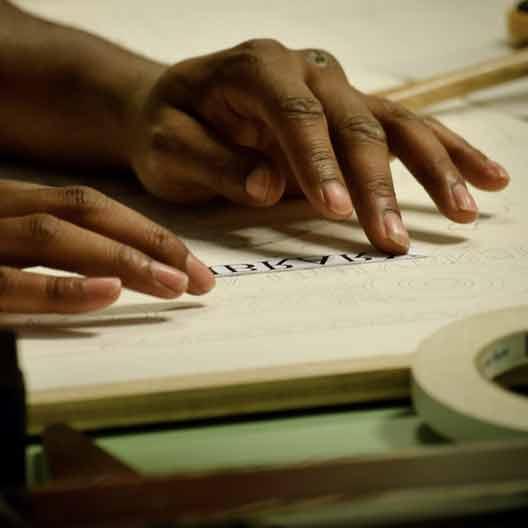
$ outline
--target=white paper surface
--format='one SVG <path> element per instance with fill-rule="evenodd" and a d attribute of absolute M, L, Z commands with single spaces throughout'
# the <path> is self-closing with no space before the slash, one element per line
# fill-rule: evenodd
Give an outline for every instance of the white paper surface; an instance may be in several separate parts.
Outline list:
<path fill-rule="evenodd" d="M 507 191 L 496 195 L 475 191 L 483 215 L 474 225 L 456 225 L 438 214 L 424 191 L 397 162 L 392 167 L 404 217 L 414 244 L 429 255 L 427 259 L 407 260 L 221 279 L 211 295 L 173 302 L 159 301 L 127 290 L 116 306 L 101 314 L 73 317 L 31 317 L 21 343 L 22 359 L 29 386 L 33 390 L 276 366 L 294 367 L 300 363 L 411 354 L 421 340 L 446 323 L 469 314 L 528 302 L 528 181 L 526 176 L 528 124 L 494 111 L 461 105 L 441 114 L 444 121 L 510 170 L 513 182 Z M 101 2 L 19 2 L 24 5 L 107 35 L 156 57 L 171 60 L 226 47 L 250 37 L 273 36 L 295 47 L 323 47 L 334 51 L 358 86 L 370 89 L 386 87 L 401 78 L 418 77 L 455 65 L 457 53 L 467 62 L 503 52 L 503 2 L 476 2 L 368 1 L 320 3 L 307 1 L 229 2 L 130 2 L 113 1 Z M 307 256 L 372 251 L 356 221 L 332 223 L 316 217 L 303 202 L 286 203 L 270 210 L 248 210 L 222 206 L 184 210 L 130 193 L 120 198 L 174 229 L 208 265 L 264 260 L 273 257 Z M 21 177 L 34 178 L 33 174 L 10 169 Z M 112 182 L 108 189 L 120 193 Z"/>
<path fill-rule="evenodd" d="M 288 365 L 292 368 L 301 363 L 411 354 L 421 340 L 449 321 L 474 313 L 528 302 L 528 182 L 525 176 L 528 152 L 524 145 L 528 125 L 508 117 L 472 109 L 448 118 L 448 122 L 491 155 L 505 163 L 512 175 L 511 187 L 498 195 L 475 191 L 483 215 L 472 225 L 456 225 L 437 213 L 426 194 L 398 163 L 393 167 L 403 215 L 413 240 L 428 258 L 296 271 L 292 273 L 258 274 L 219 280 L 213 293 L 201 298 L 187 297 L 175 302 L 159 301 L 127 290 L 117 305 L 105 313 L 70 318 L 62 316 L 32 317 L 21 344 L 23 363 L 32 390 L 70 386 Z M 127 199 L 173 228 L 208 265 L 263 260 L 270 258 L 371 251 L 365 237 L 355 220 L 339 223 L 317 219 L 304 202 L 290 202 L 269 210 L 251 210 L 220 206 L 185 211 L 142 197 L 132 199 Z"/>

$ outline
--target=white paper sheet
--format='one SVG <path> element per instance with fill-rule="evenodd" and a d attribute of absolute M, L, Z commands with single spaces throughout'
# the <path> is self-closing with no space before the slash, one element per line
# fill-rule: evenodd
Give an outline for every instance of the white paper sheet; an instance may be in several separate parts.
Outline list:
<path fill-rule="evenodd" d="M 447 122 L 509 168 L 513 177 L 509 189 L 497 195 L 474 191 L 481 208 L 481 218 L 473 225 L 456 225 L 438 214 L 426 194 L 399 164 L 394 164 L 394 175 L 404 217 L 414 243 L 430 255 L 426 258 L 297 271 L 293 273 L 260 274 L 220 279 L 214 292 L 204 297 L 165 303 L 127 290 L 109 316 L 104 313 L 83 317 L 31 318 L 31 328 L 23 332 L 22 357 L 30 387 L 34 390 L 172 376 L 180 376 L 275 366 L 294 366 L 303 363 L 411 354 L 421 339 L 449 321 L 474 313 L 528 302 L 528 183 L 525 177 L 528 155 L 524 144 L 528 126 L 519 121 L 482 110 L 469 109 L 450 117 Z M 371 251 L 365 237 L 355 220 L 342 223 L 324 221 L 314 215 L 304 202 L 290 202 L 269 210 L 250 210 L 224 206 L 186 211 L 138 197 L 130 201 L 173 228 L 211 266 L 234 262 L 252 262 L 280 256 L 291 257 Z"/>
<path fill-rule="evenodd" d="M 296 366 L 309 362 L 407 356 L 424 337 L 448 322 L 475 312 L 528 303 L 528 182 L 526 177 L 528 124 L 486 109 L 458 106 L 441 114 L 446 122 L 510 170 L 513 180 L 507 191 L 496 195 L 475 191 L 482 213 L 475 225 L 456 225 L 438 214 L 426 194 L 397 162 L 393 167 L 397 190 L 413 242 L 429 258 L 219 279 L 216 290 L 206 297 L 167 302 L 126 291 L 116 306 L 98 314 L 73 317 L 50 316 L 26 318 L 21 345 L 23 365 L 31 391 L 57 388 L 284 366 L 294 373 Z M 188 4 L 169 2 L 113 2 L 19 2 L 33 8 L 95 30 L 159 58 L 173 60 L 225 47 L 250 37 L 267 36 L 278 38 L 295 47 L 323 47 L 332 50 L 342 61 L 353 82 L 366 89 L 385 88 L 400 78 L 417 77 L 461 65 L 453 58 L 464 57 L 463 63 L 502 53 L 504 2 L 346 1 L 327 4 L 316 2 L 195 2 Z M 220 206 L 182 210 L 133 193 L 124 193 L 113 182 L 105 186 L 124 200 L 175 230 L 209 266 L 270 259 L 372 251 L 356 221 L 330 222 L 317 218 L 304 202 L 285 203 L 267 211 Z M 21 170 L 9 169 L 25 179 L 36 177 Z"/>

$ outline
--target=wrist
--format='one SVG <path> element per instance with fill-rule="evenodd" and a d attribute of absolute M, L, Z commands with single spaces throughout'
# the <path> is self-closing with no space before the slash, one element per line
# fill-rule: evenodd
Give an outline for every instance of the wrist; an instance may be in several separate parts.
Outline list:
<path fill-rule="evenodd" d="M 124 84 L 122 90 L 122 114 L 119 119 L 120 136 L 121 140 L 117 147 L 119 151 L 118 154 L 121 163 L 133 169 L 133 161 L 136 149 L 138 148 L 138 137 L 143 124 L 143 115 L 145 111 L 145 107 L 154 87 L 167 68 L 165 64 L 145 59 L 142 59 L 137 61 L 133 68 L 129 72 L 128 79 Z"/>
<path fill-rule="evenodd" d="M 117 119 L 119 133 L 114 148 L 120 164 L 133 169 L 133 162 L 134 152 L 137 147 L 138 128 L 142 126 L 141 119 L 147 100 L 158 80 L 167 68 L 165 64 L 140 58 L 128 71 L 127 79 L 120 79 L 120 101 Z"/>

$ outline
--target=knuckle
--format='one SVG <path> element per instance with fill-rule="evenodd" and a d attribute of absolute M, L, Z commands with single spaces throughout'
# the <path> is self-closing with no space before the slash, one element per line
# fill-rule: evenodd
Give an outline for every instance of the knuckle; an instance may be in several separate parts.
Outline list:
<path fill-rule="evenodd" d="M 165 229 L 160 226 L 156 225 L 150 229 L 147 236 L 148 238 L 149 245 L 153 247 L 157 251 L 163 253 L 168 251 L 171 239 L 170 233 Z"/>
<path fill-rule="evenodd" d="M 276 40 L 272 39 L 250 39 L 236 46 L 224 55 L 220 63 L 220 70 L 215 70 L 220 77 L 226 80 L 239 79 L 259 79 L 263 77 L 270 64 L 275 62 L 279 59 L 284 59 L 290 52 L 283 44 Z"/>
<path fill-rule="evenodd" d="M 311 151 L 310 155 L 310 159 L 313 163 L 318 164 L 326 164 L 329 162 L 333 162 L 333 155 L 331 151 L 323 146 L 314 146 Z"/>
<path fill-rule="evenodd" d="M 35 214 L 28 217 L 28 229 L 30 238 L 35 241 L 42 243 L 49 243 L 56 239 L 60 229 L 60 220 L 52 215 L 48 214 Z"/>
<path fill-rule="evenodd" d="M 361 115 L 351 115 L 342 120 L 336 128 L 339 135 L 349 137 L 355 142 L 360 143 L 367 143 L 386 144 L 387 139 L 384 129 L 378 121 L 367 116 Z"/>
<path fill-rule="evenodd" d="M 326 49 L 317 48 L 319 49 L 315 50 L 324 55 L 326 55 L 327 58 L 333 61 L 337 62 L 337 60 L 335 56 L 329 51 Z"/>
<path fill-rule="evenodd" d="M 285 51 L 287 48 L 279 41 L 275 39 L 271 38 L 256 38 L 247 40 L 240 44 L 237 48 L 244 50 L 250 50 L 259 53 L 265 53 L 271 51 Z"/>
<path fill-rule="evenodd" d="M 324 118 L 324 110 L 320 101 L 313 97 L 305 96 L 301 97 L 295 96 L 281 96 L 278 101 L 278 109 L 281 114 L 288 119 L 304 121 L 309 122 L 318 121 Z"/>
<path fill-rule="evenodd" d="M 309 62 L 314 64 L 323 66 L 330 65 L 339 65 L 339 61 L 332 53 L 325 49 L 315 48 L 311 49 L 302 50 L 305 57 Z"/>
<path fill-rule="evenodd" d="M 384 176 L 380 175 L 371 177 L 366 181 L 365 186 L 365 190 L 368 194 L 377 198 L 391 199 L 395 197 L 394 189 L 392 181 Z"/>
<path fill-rule="evenodd" d="M 313 146 L 310 155 L 310 161 L 312 165 L 316 167 L 318 173 L 321 179 L 326 179 L 335 178 L 336 170 L 337 169 L 334 154 L 327 146 Z"/>
<path fill-rule="evenodd" d="M 252 49 L 241 48 L 239 49 L 236 48 L 233 52 L 228 54 L 222 61 L 221 70 L 218 72 L 221 77 L 226 79 L 237 78 L 241 76 L 244 78 L 249 77 L 258 76 L 264 65 L 264 57 L 258 52 Z"/>
<path fill-rule="evenodd" d="M 69 207 L 86 212 L 90 212 L 95 210 L 99 210 L 105 207 L 108 202 L 108 198 L 103 194 L 90 187 L 84 186 L 70 186 L 63 189 L 63 202 Z"/>
<path fill-rule="evenodd" d="M 419 117 L 413 112 L 404 106 L 398 103 L 385 98 L 370 96 L 385 117 L 390 120 L 407 121 L 421 121 L 421 118 Z"/>
<path fill-rule="evenodd" d="M 125 270 L 136 269 L 141 266 L 143 260 L 140 253 L 136 250 L 124 244 L 117 244 L 114 254 L 114 265 L 116 270 L 120 270 L 125 269 Z"/>
<path fill-rule="evenodd" d="M 48 277 L 46 280 L 46 287 L 45 285 L 46 297 L 51 301 L 58 301 L 69 298 L 74 296 L 79 297 L 82 295 L 82 287 L 81 282 L 73 278 L 53 277 Z"/>

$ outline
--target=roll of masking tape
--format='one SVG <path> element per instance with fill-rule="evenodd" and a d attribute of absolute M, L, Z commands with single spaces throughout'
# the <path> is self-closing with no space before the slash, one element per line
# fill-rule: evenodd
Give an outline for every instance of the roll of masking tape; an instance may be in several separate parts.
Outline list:
<path fill-rule="evenodd" d="M 412 397 L 416 412 L 437 432 L 454 440 L 493 440 L 528 436 L 528 398 L 519 393 L 512 392 L 493 381 L 495 377 L 522 366 L 528 366 L 528 305 L 478 315 L 452 323 L 434 334 L 420 345 L 412 363 Z"/>

